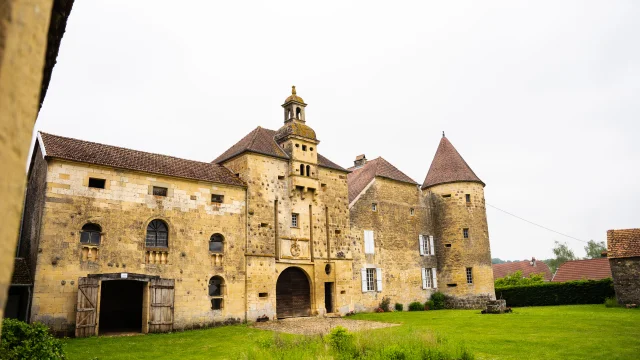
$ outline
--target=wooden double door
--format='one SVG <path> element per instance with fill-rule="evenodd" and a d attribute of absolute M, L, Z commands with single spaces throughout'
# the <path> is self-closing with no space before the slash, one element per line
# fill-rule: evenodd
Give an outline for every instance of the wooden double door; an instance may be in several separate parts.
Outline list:
<path fill-rule="evenodd" d="M 276 308 L 277 318 L 300 317 L 311 315 L 311 305 L 310 284 L 307 276 L 302 269 L 295 267 L 291 267 L 284 270 L 278 278 L 276 286 Z"/>

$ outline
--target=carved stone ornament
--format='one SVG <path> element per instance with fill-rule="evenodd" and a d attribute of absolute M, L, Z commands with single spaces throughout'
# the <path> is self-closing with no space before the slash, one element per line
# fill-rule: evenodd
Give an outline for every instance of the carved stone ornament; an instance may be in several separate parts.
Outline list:
<path fill-rule="evenodd" d="M 299 246 L 296 240 L 294 243 L 292 243 L 290 250 L 291 254 L 293 257 L 297 257 L 300 255 L 301 251 L 300 244 Z"/>

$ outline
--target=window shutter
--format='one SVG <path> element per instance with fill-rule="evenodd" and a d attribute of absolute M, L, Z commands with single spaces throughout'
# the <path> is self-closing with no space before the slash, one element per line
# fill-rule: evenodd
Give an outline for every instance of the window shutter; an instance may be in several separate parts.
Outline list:
<path fill-rule="evenodd" d="M 432 273 L 433 279 L 432 284 L 433 284 L 432 286 L 434 289 L 437 288 L 437 275 L 436 268 L 432 268 Z"/>
<path fill-rule="evenodd" d="M 377 291 L 380 292 L 382 291 L 382 269 L 380 268 L 376 268 L 376 275 L 377 287 Z"/>
<path fill-rule="evenodd" d="M 427 270 L 426 268 L 422 268 L 421 270 L 422 276 L 422 287 L 423 289 L 427 289 Z"/>
<path fill-rule="evenodd" d="M 367 277 L 366 268 L 362 268 L 361 270 L 362 286 L 362 292 L 366 292 L 367 290 Z"/>
<path fill-rule="evenodd" d="M 429 236 L 430 246 L 430 255 L 435 255 L 434 238 L 433 236 Z"/>
<path fill-rule="evenodd" d="M 420 255 L 425 255 L 424 252 L 424 239 L 423 235 L 419 235 L 419 251 Z"/>
<path fill-rule="evenodd" d="M 370 230 L 366 230 L 364 231 L 365 249 L 365 254 L 374 254 L 374 232 Z"/>

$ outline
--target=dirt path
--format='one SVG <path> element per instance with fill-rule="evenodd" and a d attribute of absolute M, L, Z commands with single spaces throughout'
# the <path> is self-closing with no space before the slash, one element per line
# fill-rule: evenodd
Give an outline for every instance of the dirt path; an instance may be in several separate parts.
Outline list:
<path fill-rule="evenodd" d="M 350 320 L 339 318 L 328 318 L 305 317 L 301 318 L 293 318 L 274 321 L 270 321 L 262 323 L 255 323 L 254 327 L 260 329 L 295 334 L 312 335 L 328 333 L 333 327 L 341 326 L 350 331 L 357 331 L 390 327 L 400 325 L 398 324 L 361 320 Z"/>

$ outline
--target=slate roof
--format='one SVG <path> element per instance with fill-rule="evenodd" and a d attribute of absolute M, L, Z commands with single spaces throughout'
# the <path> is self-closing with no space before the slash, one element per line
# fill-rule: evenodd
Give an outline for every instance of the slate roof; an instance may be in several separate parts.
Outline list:
<path fill-rule="evenodd" d="M 545 281 L 550 281 L 553 276 L 547 264 L 541 261 L 537 260 L 535 262 L 535 266 L 531 265 L 531 260 L 526 260 L 522 261 L 517 261 L 499 264 L 492 264 L 494 279 L 502 278 L 519 270 L 522 271 L 523 277 L 528 277 L 532 274 L 538 274 L 542 273 Z"/>
<path fill-rule="evenodd" d="M 619 230 L 607 230 L 607 244 L 608 248 L 607 255 L 610 258 L 640 257 L 640 229 L 623 229 Z"/>
<path fill-rule="evenodd" d="M 245 186 L 245 183 L 226 168 L 220 165 L 189 160 L 163 155 L 145 152 L 80 140 L 39 132 L 41 143 L 44 149 L 45 158 L 55 158 L 118 168 L 133 170 L 174 177 L 240 186 Z"/>
<path fill-rule="evenodd" d="M 604 257 L 600 258 L 569 261 L 562 264 L 557 270 L 552 280 L 554 282 L 559 282 L 588 279 L 591 280 L 598 280 L 608 278 L 612 278 L 611 270 L 608 259 Z"/>
<path fill-rule="evenodd" d="M 350 172 L 347 177 L 348 185 L 349 204 L 354 200 L 375 177 L 381 177 L 390 179 L 415 185 L 419 184 L 402 172 L 397 168 L 381 157 L 368 161 L 362 167 L 352 167 L 348 169 Z"/>
<path fill-rule="evenodd" d="M 274 139 L 276 131 L 264 128 L 259 126 L 252 131 L 214 160 L 213 163 L 219 164 L 234 157 L 246 152 L 251 152 L 288 160 L 291 157 L 278 145 Z M 348 171 L 325 157 L 318 153 L 318 165 L 322 167 L 333 169 L 346 172 Z"/>
<path fill-rule="evenodd" d="M 477 176 L 447 138 L 443 136 L 441 140 L 422 187 L 424 189 L 435 185 L 462 181 L 475 182 L 485 185 Z"/>
<path fill-rule="evenodd" d="M 15 258 L 14 267 L 11 284 L 14 285 L 28 285 L 32 284 L 29 268 L 28 264 L 24 258 Z"/>

